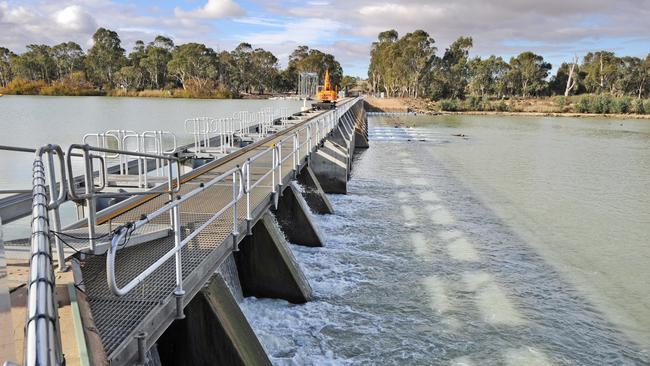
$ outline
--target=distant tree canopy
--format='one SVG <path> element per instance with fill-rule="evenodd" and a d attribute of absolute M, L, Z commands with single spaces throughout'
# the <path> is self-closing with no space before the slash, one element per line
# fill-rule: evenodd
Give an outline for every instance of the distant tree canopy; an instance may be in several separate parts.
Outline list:
<path fill-rule="evenodd" d="M 573 95 L 583 93 L 607 93 L 617 96 L 631 96 L 642 98 L 650 96 L 650 54 L 644 59 L 628 56 L 620 57 L 609 51 L 591 52 L 585 55 L 580 65 L 577 56 L 572 62 L 562 63 L 554 76 L 549 77 L 552 66 L 541 56 L 529 51 L 523 52 L 507 61 L 494 55 L 484 58 L 469 56 L 473 41 L 471 37 L 460 37 L 449 46 L 441 56 L 436 55 L 437 51 L 434 40 L 425 31 L 417 30 L 400 37 L 396 30 L 388 30 L 378 34 L 377 41 L 371 45 L 368 75 L 370 90 L 374 93 L 383 92 L 388 96 L 421 96 L 436 99 L 456 98 L 461 99 L 470 96 L 493 98 L 520 97 L 533 97 L 549 95 Z"/>
<path fill-rule="evenodd" d="M 274 54 L 261 48 L 253 48 L 249 43 L 240 43 L 234 50 L 218 52 L 203 44 L 193 43 L 175 45 L 173 40 L 164 36 L 158 36 L 151 42 L 136 41 L 134 48 L 127 54 L 117 33 L 109 29 L 99 28 L 93 36 L 93 46 L 86 52 L 75 42 L 66 42 L 53 46 L 28 44 L 27 51 L 19 55 L 4 47 L 0 47 L 0 87 L 5 88 L 14 80 L 38 82 L 47 85 L 63 82 L 104 90 L 119 89 L 129 90 L 160 89 L 177 89 L 200 91 L 197 95 L 209 94 L 216 89 L 228 89 L 232 94 L 247 93 L 288 92 L 296 90 L 300 71 L 318 72 L 322 84 L 325 70 L 329 69 L 333 84 L 340 88 L 343 75 L 341 66 L 334 56 L 306 46 L 299 46 L 291 55 L 287 68 L 281 71 L 279 61 Z"/>

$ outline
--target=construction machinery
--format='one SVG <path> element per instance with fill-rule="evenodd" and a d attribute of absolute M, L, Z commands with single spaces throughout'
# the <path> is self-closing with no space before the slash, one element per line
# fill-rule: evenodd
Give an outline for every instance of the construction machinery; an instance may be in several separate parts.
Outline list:
<path fill-rule="evenodd" d="M 313 104 L 314 107 L 318 109 L 332 109 L 335 107 L 336 101 L 338 98 L 338 92 L 332 87 L 329 74 L 329 70 L 326 69 L 324 81 L 324 86 L 320 87 L 316 95 L 316 98 L 318 102 Z"/>

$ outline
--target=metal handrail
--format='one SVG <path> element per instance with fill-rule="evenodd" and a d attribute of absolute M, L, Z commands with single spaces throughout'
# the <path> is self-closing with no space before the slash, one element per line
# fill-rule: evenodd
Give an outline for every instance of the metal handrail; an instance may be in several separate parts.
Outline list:
<path fill-rule="evenodd" d="M 209 225 L 221 216 L 229 208 L 233 207 L 233 226 L 237 228 L 238 218 L 236 205 L 245 193 L 245 189 L 242 169 L 238 166 L 207 182 L 202 186 L 165 205 L 142 219 L 135 222 L 130 226 L 124 226 L 116 230 L 116 234 L 112 239 L 111 245 L 108 251 L 106 260 L 108 285 L 112 292 L 119 297 L 126 294 L 142 282 L 157 269 L 173 256 L 176 256 L 176 274 L 177 288 L 175 293 L 182 294 L 182 284 L 181 253 L 182 248 L 193 239 Z M 169 211 L 172 211 L 174 218 L 175 246 L 128 283 L 122 287 L 117 286 L 115 271 L 115 259 L 118 247 L 125 243 L 125 236 L 130 232 L 134 231 Z M 209 219 L 182 240 L 180 236 L 180 205 L 200 193 L 229 177 L 233 178 L 233 199 L 217 212 Z M 232 235 L 238 235 L 235 228 Z"/>
<path fill-rule="evenodd" d="M 252 221 L 250 195 L 251 191 L 270 175 L 272 176 L 272 192 L 276 206 L 282 182 L 282 163 L 290 159 L 294 159 L 294 170 L 298 167 L 303 158 L 300 147 L 299 134 L 305 130 L 309 133 L 305 143 L 311 144 L 312 132 L 324 139 L 336 125 L 335 121 L 349 110 L 349 106 L 354 104 L 355 99 L 349 103 L 341 104 L 341 111 L 337 110 L 327 112 L 297 129 L 291 134 L 246 160 L 243 165 L 233 168 L 177 199 L 171 201 L 160 208 L 141 219 L 118 228 L 113 236 L 106 260 L 108 286 L 116 296 L 123 296 L 131 291 L 174 255 L 176 260 L 176 288 L 173 294 L 177 297 L 177 317 L 183 317 L 182 297 L 184 293 L 183 287 L 181 250 L 184 246 L 229 209 L 233 209 L 233 223 L 232 234 L 235 249 L 237 243 L 239 223 L 237 208 L 239 201 L 246 195 L 246 221 Z M 126 236 L 163 214 L 171 212 L 175 237 L 175 246 L 126 284 L 121 287 L 117 285 L 115 269 L 115 261 L 118 249 L 126 243 Z M 209 219 L 182 240 L 180 232 L 180 205 L 200 193 L 229 177 L 232 177 L 233 198 Z M 253 163 L 269 153 L 272 153 L 272 165 L 256 182 L 251 183 L 250 171 Z M 282 157 L 282 144 L 290 139 L 295 143 L 287 157 Z M 310 151 L 304 156 L 309 156 Z M 315 127 L 316 131 L 311 130 Z"/>
<path fill-rule="evenodd" d="M 46 171 L 43 161 L 43 154 L 48 153 L 48 163 L 53 164 L 53 153 L 58 155 L 60 162 L 64 161 L 61 148 L 56 145 L 48 145 L 36 150 L 33 166 L 32 225 L 30 266 L 28 287 L 27 320 L 25 326 L 25 365 L 63 365 L 65 361 L 62 352 L 55 288 L 55 280 L 51 252 L 49 218 L 49 212 L 56 209 L 65 199 L 65 184 L 57 195 L 53 195 L 56 185 L 52 185 L 54 178 L 54 167 L 50 165 L 49 181 L 51 189 L 49 201 L 47 197 L 46 180 Z M 55 224 L 54 230 L 58 229 Z"/>
<path fill-rule="evenodd" d="M 89 249 L 94 252 L 96 239 L 95 235 L 96 217 L 96 212 L 95 203 L 96 198 L 117 198 L 141 195 L 164 194 L 166 193 L 170 195 L 170 200 L 180 189 L 181 184 L 180 175 L 180 159 L 175 156 L 150 154 L 149 153 L 117 150 L 78 144 L 74 144 L 69 146 L 67 160 L 68 189 L 70 197 L 75 200 L 85 200 L 86 204 L 86 214 L 88 233 Z M 95 152 L 111 154 L 119 154 L 141 158 L 160 159 L 168 161 L 168 190 L 127 192 L 115 192 L 105 193 L 96 191 L 94 186 L 93 171 L 93 167 L 90 152 Z M 77 193 L 72 184 L 73 172 L 71 158 L 73 150 L 82 150 L 82 155 L 84 159 L 84 177 L 85 193 L 81 194 Z M 177 168 L 176 181 L 174 182 L 172 163 L 176 163 Z M 173 225 L 172 219 L 170 217 L 170 225 Z"/>

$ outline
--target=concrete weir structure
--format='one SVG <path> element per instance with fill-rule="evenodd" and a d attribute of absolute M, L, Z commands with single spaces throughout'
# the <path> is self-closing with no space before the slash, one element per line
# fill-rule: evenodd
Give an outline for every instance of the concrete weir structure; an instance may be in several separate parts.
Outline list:
<path fill-rule="evenodd" d="M 42 315 L 42 323 L 27 323 L 26 327 L 49 324 L 47 342 L 28 331 L 25 340 L 25 364 L 61 364 L 62 343 L 77 342 L 81 364 L 99 365 L 170 364 L 267 365 L 270 361 L 237 304 L 245 297 L 276 298 L 299 304 L 310 301 L 312 294 L 310 286 L 287 242 L 312 247 L 324 246 L 324 240 L 312 219 L 312 213 L 327 214 L 335 210 L 324 193 L 346 193 L 355 148 L 368 148 L 366 114 L 361 97 L 340 100 L 335 110 L 326 111 L 312 110 L 294 118 L 291 125 L 225 156 L 209 162 L 185 174 L 179 169 L 178 180 L 165 192 L 161 186 L 124 200 L 96 213 L 92 220 L 83 220 L 66 229 L 81 231 L 92 225 L 98 239 L 110 235 L 110 242 L 91 250 L 78 249 L 66 255 L 72 264 L 74 305 L 79 314 L 76 318 L 77 339 L 61 339 L 59 320 Z M 29 290 L 29 301 L 53 301 L 53 297 L 38 300 L 39 293 Z M 131 244 L 139 231 L 156 232 L 155 236 L 141 236 Z M 53 277 L 48 277 L 33 283 L 54 285 Z"/>

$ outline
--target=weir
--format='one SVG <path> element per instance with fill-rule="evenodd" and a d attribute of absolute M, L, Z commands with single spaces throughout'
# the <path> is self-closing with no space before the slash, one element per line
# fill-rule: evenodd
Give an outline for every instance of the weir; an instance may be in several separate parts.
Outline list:
<path fill-rule="evenodd" d="M 335 110 L 309 112 L 289 118 L 270 119 L 271 123 L 257 126 L 247 117 L 239 116 L 236 122 L 221 123 L 218 137 L 210 125 L 189 128 L 198 131 L 194 146 L 173 154 L 162 154 L 162 137 L 155 144 L 156 150 L 123 151 L 105 146 L 73 145 L 65 153 L 52 144 L 36 152 L 35 183 L 32 200 L 34 224 L 30 250 L 26 254 L 31 266 L 26 294 L 27 315 L 23 364 L 60 365 L 64 359 L 92 365 L 173 364 L 181 362 L 219 364 L 269 364 L 268 359 L 236 303 L 241 296 L 280 298 L 297 304 L 311 300 L 311 288 L 284 238 L 295 244 L 319 247 L 325 243 L 310 214 L 334 212 L 324 193 L 346 193 L 355 148 L 368 148 L 368 130 L 362 98 L 340 99 Z M 82 208 L 83 219 L 64 229 L 50 227 L 59 205 L 70 198 Z M 119 155 L 125 171 L 136 169 L 143 177 L 110 180 L 106 160 Z M 72 274 L 54 276 L 56 255 L 72 264 Z M 117 181 L 137 181 L 138 189 L 127 193 L 108 186 Z M 64 303 L 56 293 L 61 280 L 75 283 Z M 57 306 L 72 304 L 76 315 L 71 321 L 57 313 Z M 83 175 L 75 176 L 70 159 L 80 156 L 85 162 Z M 195 158 L 203 159 L 203 164 L 185 174 L 184 166 Z M 61 329 L 68 327 L 77 331 L 75 339 L 61 339 Z M 79 357 L 71 357 L 62 350 L 72 341 Z M 111 200 L 112 206 L 99 210 L 97 202 Z M 157 178 L 146 182 L 148 171 L 154 171 Z"/>

